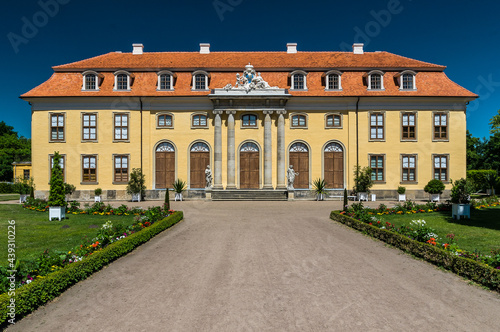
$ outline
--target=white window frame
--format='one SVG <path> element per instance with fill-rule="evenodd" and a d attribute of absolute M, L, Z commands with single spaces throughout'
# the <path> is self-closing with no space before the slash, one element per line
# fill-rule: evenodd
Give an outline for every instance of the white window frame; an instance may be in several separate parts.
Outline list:
<path fill-rule="evenodd" d="M 378 70 L 372 70 L 367 74 L 368 82 L 368 90 L 373 91 L 383 91 L 385 90 L 384 83 L 384 74 L 382 71 Z M 380 84 L 380 89 L 374 89 L 371 87 L 371 83 L 372 75 L 373 75 L 376 74 L 380 75 L 381 79 Z"/>
<path fill-rule="evenodd" d="M 209 91 L 209 73 L 205 71 L 201 70 L 198 70 L 192 73 L 192 91 Z M 197 75 L 201 75 L 200 74 L 205 76 L 205 89 L 196 89 L 196 82 L 195 80 Z"/>
<path fill-rule="evenodd" d="M 307 85 L 307 73 L 304 71 L 300 70 L 296 70 L 290 73 L 291 79 L 291 84 L 290 88 L 291 90 L 300 91 L 306 91 L 308 90 Z M 304 87 L 301 89 L 295 89 L 294 87 L 295 77 L 298 73 L 299 74 L 303 75 L 304 79 Z"/>
<path fill-rule="evenodd" d="M 341 80 L 342 73 L 340 71 L 334 70 L 332 70 L 325 73 L 325 91 L 342 91 L 342 87 Z M 331 75 L 337 75 L 338 77 L 338 89 L 333 89 L 329 88 L 329 79 Z"/>
<path fill-rule="evenodd" d="M 131 75 L 130 73 L 126 71 L 121 70 L 114 73 L 114 86 L 113 91 L 123 92 L 130 91 L 131 91 Z M 126 90 L 117 88 L 117 79 L 120 74 L 125 74 L 127 77 L 127 88 Z"/>
<path fill-rule="evenodd" d="M 399 90 L 402 91 L 415 91 L 417 90 L 416 83 L 416 77 L 417 73 L 413 71 L 409 70 L 405 70 L 397 75 L 397 77 L 399 85 Z M 413 83 L 413 88 L 411 89 L 404 89 L 403 86 L 403 75 L 408 75 L 406 74 L 412 75 L 412 81 L 413 79 L 412 85 Z"/>
<path fill-rule="evenodd" d="M 167 70 L 163 70 L 163 71 L 158 72 L 157 77 L 157 91 L 174 91 L 174 76 L 175 76 L 172 72 Z M 170 89 L 162 89 L 161 86 L 161 76 L 164 75 L 169 75 L 170 77 Z"/>
<path fill-rule="evenodd" d="M 100 82 L 100 78 L 98 73 L 94 71 L 90 71 L 90 70 L 82 73 L 83 80 L 82 84 L 82 88 L 81 91 L 91 91 L 96 92 L 94 91 L 99 91 Z M 95 80 L 96 78 L 95 85 L 95 89 L 87 89 L 86 86 L 87 75 L 95 75 Z"/>

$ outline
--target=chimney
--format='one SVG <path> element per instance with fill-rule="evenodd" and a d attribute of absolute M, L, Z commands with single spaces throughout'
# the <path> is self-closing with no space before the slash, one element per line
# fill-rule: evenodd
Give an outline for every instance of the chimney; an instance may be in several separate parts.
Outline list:
<path fill-rule="evenodd" d="M 208 43 L 200 43 L 200 54 L 210 54 L 210 44 Z"/>
<path fill-rule="evenodd" d="M 291 54 L 293 53 L 297 53 L 297 43 L 287 43 L 287 53 Z"/>
<path fill-rule="evenodd" d="M 144 48 L 143 44 L 135 44 L 131 45 L 133 46 L 133 52 L 131 52 L 135 55 L 139 55 L 143 54 L 143 48 Z"/>
<path fill-rule="evenodd" d="M 363 48 L 364 44 L 362 43 L 354 43 L 352 47 L 353 47 L 353 54 L 364 54 L 364 52 Z"/>

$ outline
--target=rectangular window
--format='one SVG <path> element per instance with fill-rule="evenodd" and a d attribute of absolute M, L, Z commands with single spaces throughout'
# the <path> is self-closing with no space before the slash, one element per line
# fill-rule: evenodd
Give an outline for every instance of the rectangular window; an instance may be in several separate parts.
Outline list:
<path fill-rule="evenodd" d="M 402 181 L 405 182 L 415 182 L 416 180 L 416 156 L 414 155 L 403 155 L 402 158 Z"/>
<path fill-rule="evenodd" d="M 83 156 L 82 159 L 82 182 L 97 182 L 96 175 L 97 166 L 96 162 L 97 158 L 96 156 Z"/>
<path fill-rule="evenodd" d="M 96 140 L 97 115 L 95 114 L 83 114 L 82 117 L 82 139 L 85 140 Z"/>
<path fill-rule="evenodd" d="M 198 90 L 205 90 L 206 88 L 206 76 L 203 74 L 197 74 L 195 77 L 195 89 Z"/>
<path fill-rule="evenodd" d="M 171 76 L 165 74 L 160 76 L 160 89 L 163 90 L 170 90 L 171 88 Z"/>
<path fill-rule="evenodd" d="M 435 113 L 434 116 L 434 139 L 447 139 L 448 137 L 448 129 L 447 131 L 448 123 L 448 117 L 446 113 Z"/>
<path fill-rule="evenodd" d="M 87 74 L 85 77 L 85 90 L 96 90 L 96 76 L 92 74 Z"/>
<path fill-rule="evenodd" d="M 434 179 L 440 180 L 444 182 L 448 181 L 448 159 L 447 155 L 435 155 L 434 157 L 433 155 L 434 169 Z"/>
<path fill-rule="evenodd" d="M 64 114 L 51 114 L 51 140 L 54 141 L 63 141 L 64 139 Z"/>
<path fill-rule="evenodd" d="M 117 140 L 128 140 L 128 114 L 115 114 L 114 117 L 114 139 Z"/>
<path fill-rule="evenodd" d="M 302 115 L 296 115 L 292 116 L 292 127 L 307 127 L 306 116 Z"/>
<path fill-rule="evenodd" d="M 24 179 L 29 179 L 30 177 L 30 170 L 23 170 L 23 175 Z"/>
<path fill-rule="evenodd" d="M 384 181 L 384 155 L 374 155 L 370 156 L 370 167 L 372 170 L 371 177 L 373 181 Z"/>
<path fill-rule="evenodd" d="M 402 116 L 402 138 L 405 139 L 415 139 L 416 137 L 416 115 L 413 113 L 403 113 Z"/>
<path fill-rule="evenodd" d="M 195 127 L 206 127 L 207 125 L 207 116 L 203 115 L 194 115 L 192 118 L 192 126 Z"/>
<path fill-rule="evenodd" d="M 402 76 L 402 86 L 404 90 L 412 90 L 414 89 L 413 84 L 413 75 L 409 74 L 405 74 L 403 75 Z"/>
<path fill-rule="evenodd" d="M 60 167 L 62 171 L 63 177 L 63 181 L 65 181 L 65 156 L 61 156 L 59 163 Z M 53 156 L 50 156 L 50 165 L 51 171 L 53 166 L 54 165 L 53 160 Z M 50 177 L 51 175 L 49 173 L 49 180 L 50 182 Z"/>
<path fill-rule="evenodd" d="M 374 90 L 378 90 L 381 89 L 381 75 L 377 74 L 374 74 L 370 75 L 370 88 Z"/>
<path fill-rule="evenodd" d="M 339 89 L 339 76 L 336 74 L 330 74 L 332 75 L 328 75 L 328 89 L 337 90 Z"/>
<path fill-rule="evenodd" d="M 302 74 L 296 74 L 294 75 L 293 76 L 293 89 L 302 90 L 303 90 L 305 85 L 304 82 L 304 75 Z"/>
<path fill-rule="evenodd" d="M 119 155 L 114 157 L 114 181 L 117 182 L 121 182 L 125 183 L 128 182 L 128 156 L 124 155 Z"/>
<path fill-rule="evenodd" d="M 383 139 L 384 139 L 384 115 L 380 113 L 372 113 L 374 114 L 370 114 L 370 139 L 374 140 Z"/>

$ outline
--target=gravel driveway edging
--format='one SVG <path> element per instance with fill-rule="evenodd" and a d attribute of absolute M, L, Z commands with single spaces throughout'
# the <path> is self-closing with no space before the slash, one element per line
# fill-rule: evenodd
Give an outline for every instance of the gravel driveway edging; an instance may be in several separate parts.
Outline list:
<path fill-rule="evenodd" d="M 500 293 L 500 271 L 480 262 L 475 261 L 471 259 L 457 256 L 449 252 L 426 243 L 422 243 L 411 239 L 400 234 L 395 233 L 385 229 L 381 229 L 358 220 L 341 214 L 337 211 L 332 211 L 329 217 L 333 220 L 355 229 L 374 238 L 378 239 L 415 256 L 423 259 L 437 266 L 442 267 L 461 276 L 469 279 Z"/>
<path fill-rule="evenodd" d="M 61 294 L 67 289 L 78 282 L 83 280 L 113 261 L 125 255 L 163 231 L 173 226 L 183 219 L 183 211 L 176 211 L 171 215 L 138 232 L 133 234 L 122 240 L 113 243 L 83 260 L 69 265 L 60 270 L 47 275 L 45 278 L 36 280 L 29 284 L 15 290 L 14 297 L 9 296 L 10 291 L 0 295 L 0 329 L 5 328 L 11 316 L 8 314 L 12 312 L 11 299 L 15 299 L 14 303 L 15 317 L 16 321 L 20 319 Z"/>

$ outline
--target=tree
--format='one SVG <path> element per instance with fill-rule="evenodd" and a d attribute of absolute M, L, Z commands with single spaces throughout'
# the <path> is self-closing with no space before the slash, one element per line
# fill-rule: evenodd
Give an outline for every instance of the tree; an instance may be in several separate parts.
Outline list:
<path fill-rule="evenodd" d="M 49 198 L 48 205 L 51 206 L 59 206 L 66 207 L 65 194 L 65 185 L 63 179 L 63 175 L 62 170 L 60 166 L 60 161 L 61 157 L 59 152 L 55 152 L 53 158 L 53 165 L 51 173 Z"/>
<path fill-rule="evenodd" d="M 489 125 L 490 123 L 491 128 L 490 131 L 491 135 L 495 136 L 496 135 L 500 135 L 500 110 L 498 110 L 498 114 L 493 116 L 490 120 Z"/>
<path fill-rule="evenodd" d="M 476 170 L 481 168 L 484 161 L 484 159 L 481 153 L 484 148 L 485 143 L 481 141 L 481 138 L 473 137 L 471 133 L 467 130 L 466 137 L 466 142 L 467 164 L 467 170 Z"/>
<path fill-rule="evenodd" d="M 12 181 L 13 177 L 12 162 L 27 161 L 31 160 L 31 140 L 24 137 L 18 137 L 17 132 L 13 131 L 13 127 L 7 125 L 4 121 L 0 121 L 0 181 Z"/>

